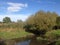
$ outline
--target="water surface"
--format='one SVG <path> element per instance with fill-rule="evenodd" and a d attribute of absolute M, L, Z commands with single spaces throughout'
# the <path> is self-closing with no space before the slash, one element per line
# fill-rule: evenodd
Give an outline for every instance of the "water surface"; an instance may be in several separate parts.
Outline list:
<path fill-rule="evenodd" d="M 26 40 L 28 41 L 17 42 L 16 45 L 29 45 L 30 41 L 31 40 Z"/>

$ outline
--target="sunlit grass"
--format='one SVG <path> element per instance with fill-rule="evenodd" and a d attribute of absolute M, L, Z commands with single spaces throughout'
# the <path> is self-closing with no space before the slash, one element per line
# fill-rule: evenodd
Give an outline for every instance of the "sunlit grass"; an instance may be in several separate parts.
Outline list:
<path fill-rule="evenodd" d="M 6 39 L 10 39 L 15 38 L 23 37 L 29 34 L 29 33 L 26 32 L 22 30 L 23 31 L 19 31 L 9 32 L 4 31 L 6 32 L 0 32 L 0 38 Z"/>
<path fill-rule="evenodd" d="M 48 32 L 44 35 L 49 39 L 57 39 L 55 40 L 60 39 L 60 30 L 53 30 Z"/>
<path fill-rule="evenodd" d="M 5 39 L 10 39 L 23 37 L 27 36 L 29 34 L 31 33 L 25 32 L 25 31 L 20 24 L 16 23 L 7 23 L 9 24 L 5 23 L 1 23 L 3 24 L 0 24 L 0 38 Z"/>

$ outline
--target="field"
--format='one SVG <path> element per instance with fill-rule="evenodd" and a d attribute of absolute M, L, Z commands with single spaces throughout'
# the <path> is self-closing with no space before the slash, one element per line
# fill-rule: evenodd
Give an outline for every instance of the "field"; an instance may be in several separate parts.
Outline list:
<path fill-rule="evenodd" d="M 21 31 L 17 32 L 19 31 L 16 31 L 12 32 L 0 32 L 0 38 L 5 39 L 9 39 L 16 38 L 23 37 L 27 35 L 28 35 L 28 33 L 24 31 Z"/>
<path fill-rule="evenodd" d="M 25 30 L 20 27 L 21 26 L 16 23 L 15 24 L 13 23 L 10 24 L 0 24 L 0 38 L 5 39 L 9 39 L 16 38 L 23 37 L 29 34 L 30 33 L 25 32 Z"/>

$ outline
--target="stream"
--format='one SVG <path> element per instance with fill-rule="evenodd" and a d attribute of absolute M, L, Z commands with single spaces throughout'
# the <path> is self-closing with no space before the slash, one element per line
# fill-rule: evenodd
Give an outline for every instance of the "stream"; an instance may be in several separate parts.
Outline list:
<path fill-rule="evenodd" d="M 28 41 L 17 42 L 16 45 L 29 45 L 30 41 L 31 40 L 26 40 Z"/>

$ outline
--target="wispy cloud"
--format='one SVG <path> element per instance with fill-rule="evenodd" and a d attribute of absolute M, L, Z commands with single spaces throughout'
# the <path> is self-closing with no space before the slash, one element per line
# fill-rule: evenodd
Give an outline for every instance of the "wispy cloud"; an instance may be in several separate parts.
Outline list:
<path fill-rule="evenodd" d="M 6 8 L 8 9 L 7 10 L 10 12 L 15 12 L 19 11 L 24 8 L 28 7 L 28 4 L 19 3 L 15 3 L 9 2 L 7 4 L 10 6 Z"/>
<path fill-rule="evenodd" d="M 41 0 L 36 0 L 37 4 L 38 3 L 45 3 L 52 4 L 56 4 L 56 2 L 55 1 L 43 0 L 45 1 Z M 35 0 L 31 0 L 31 1 L 35 1 Z"/>
<path fill-rule="evenodd" d="M 50 1 L 49 1 L 46 3 L 52 4 L 56 4 L 56 2 Z"/>

